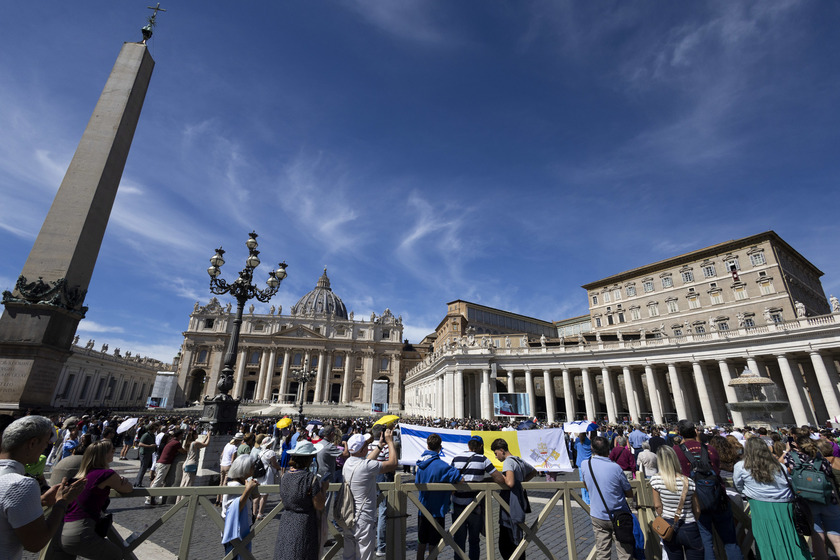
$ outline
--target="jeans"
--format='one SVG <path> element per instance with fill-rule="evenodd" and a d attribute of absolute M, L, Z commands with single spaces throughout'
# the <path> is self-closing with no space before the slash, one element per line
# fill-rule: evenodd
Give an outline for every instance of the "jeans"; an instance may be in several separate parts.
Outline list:
<path fill-rule="evenodd" d="M 386 516 L 387 506 L 387 500 L 385 496 L 383 496 L 383 500 L 378 504 L 378 519 L 376 533 L 376 551 L 378 552 L 385 553 L 387 544 L 386 536 L 387 520 Z M 377 477 L 376 482 L 394 482 L 394 473 L 378 474 Z M 382 493 L 377 490 L 377 496 Z"/>
<path fill-rule="evenodd" d="M 584 486 L 581 490 L 581 495 L 583 499 L 583 500 L 586 504 L 590 504 L 590 498 L 589 493 L 586 487 Z M 580 481 L 583 481 L 583 472 L 581 467 L 578 467 Z"/>
<path fill-rule="evenodd" d="M 137 476 L 134 482 L 134 487 L 143 487 L 143 480 L 146 473 L 152 464 L 152 455 L 150 452 L 140 456 L 140 468 L 138 472 Z"/>
<path fill-rule="evenodd" d="M 679 526 L 674 537 L 671 541 L 663 541 L 663 546 L 669 560 L 702 560 L 705 554 L 708 559 L 708 550 L 702 541 L 698 523 L 688 523 Z M 711 553 L 714 559 L 714 551 L 712 548 Z"/>
<path fill-rule="evenodd" d="M 484 523 L 484 517 L 481 512 L 482 508 L 478 506 L 469 516 L 463 525 L 458 529 L 454 535 L 454 541 L 461 549 L 467 552 L 465 545 L 469 538 L 469 548 L 468 555 L 470 560 L 479 560 L 480 554 L 480 533 Z M 467 506 L 453 503 L 452 520 L 453 524 Z"/>
<path fill-rule="evenodd" d="M 733 517 L 731 508 L 727 502 L 727 508 L 721 512 L 711 513 L 704 513 L 700 515 L 697 524 L 704 548 L 705 560 L 715 560 L 714 547 L 714 539 L 712 531 L 713 527 L 724 544 L 725 553 L 727 560 L 743 560 L 743 556 L 739 547 L 736 541 L 736 535 Z"/>
<path fill-rule="evenodd" d="M 500 554 L 503 560 L 508 560 L 515 550 L 519 543 L 514 541 L 512 534 L 510 529 L 500 524 L 499 527 L 499 533 L 498 546 Z M 525 554 L 523 553 L 520 557 L 521 560 L 525 560 Z"/>

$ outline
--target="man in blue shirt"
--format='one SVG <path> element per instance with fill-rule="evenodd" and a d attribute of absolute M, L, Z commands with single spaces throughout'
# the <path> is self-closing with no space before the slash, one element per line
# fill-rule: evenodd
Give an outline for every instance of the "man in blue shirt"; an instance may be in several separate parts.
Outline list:
<path fill-rule="evenodd" d="M 441 436 L 433 433 L 428 436 L 427 441 L 428 448 L 417 462 L 417 472 L 415 476 L 415 482 L 419 484 L 436 483 L 456 483 L 462 481 L 461 472 L 440 459 L 442 444 Z M 450 505 L 451 491 L 420 491 L 418 497 L 420 502 L 432 514 L 435 524 L 443 529 L 445 525 L 445 517 Z M 418 537 L 417 560 L 423 560 L 427 543 L 430 548 L 436 546 L 441 540 L 441 535 L 426 517 L 419 513 L 418 526 Z"/>
<path fill-rule="evenodd" d="M 638 459 L 638 455 L 642 450 L 642 444 L 650 438 L 650 436 L 642 431 L 638 425 L 635 425 L 633 431 L 628 436 L 628 440 L 634 454 L 634 458 Z"/>
<path fill-rule="evenodd" d="M 620 467 L 608 458 L 610 447 L 607 438 L 598 436 L 592 438 L 591 448 L 592 457 L 582 463 L 580 468 L 584 482 L 590 493 L 590 514 L 594 533 L 597 558 L 610 558 L 614 535 L 609 513 L 621 510 L 630 510 L 627 500 L 633 497 L 631 486 Z M 633 556 L 634 543 L 620 543 L 615 539 L 618 560 L 631 560 Z"/>

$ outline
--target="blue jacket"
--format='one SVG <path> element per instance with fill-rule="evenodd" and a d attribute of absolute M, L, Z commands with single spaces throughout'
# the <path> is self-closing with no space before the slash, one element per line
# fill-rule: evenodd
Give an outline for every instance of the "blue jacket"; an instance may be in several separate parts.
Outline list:
<path fill-rule="evenodd" d="M 426 450 L 417 462 L 417 471 L 415 477 L 415 483 L 457 483 L 461 478 L 460 471 L 443 461 L 436 452 Z M 451 491 L 420 491 L 418 496 L 420 501 L 430 512 L 435 517 L 445 517 L 449 509 Z"/>

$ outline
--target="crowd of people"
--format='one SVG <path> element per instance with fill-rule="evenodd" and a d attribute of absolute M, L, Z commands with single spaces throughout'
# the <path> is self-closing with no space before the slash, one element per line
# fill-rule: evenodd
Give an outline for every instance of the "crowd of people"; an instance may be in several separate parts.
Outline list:
<path fill-rule="evenodd" d="M 752 532 L 761 559 L 828 559 L 830 547 L 840 552 L 840 509 L 837 484 L 840 479 L 840 446 L 835 432 L 805 427 L 776 430 L 705 427 L 684 420 L 670 425 L 590 425 L 580 434 L 566 434 L 567 453 L 584 485 L 580 497 L 588 505 L 598 558 L 609 557 L 614 548 L 620 560 L 635 557 L 645 544 L 627 525 L 636 509 L 631 482 L 640 477 L 649 482 L 662 536 L 661 545 L 668 559 L 714 559 L 716 537 L 727 560 L 743 559 L 732 508 L 745 500 L 750 505 Z M 47 549 L 45 558 L 121 558 L 121 548 L 107 538 L 110 517 L 106 515 L 109 492 L 130 493 L 136 487 L 191 486 L 195 481 L 200 452 L 211 438 L 195 417 L 158 415 L 145 418 L 126 428 L 123 417 L 95 414 L 47 418 L 40 416 L 0 417 L 0 550 L 10 551 L 9 559 L 21 558 L 22 551 Z M 282 506 L 274 559 L 318 559 L 324 546 L 332 545 L 328 525 L 333 524 L 342 536 L 344 559 L 384 557 L 386 541 L 386 500 L 378 498 L 377 482 L 393 480 L 400 454 L 399 424 L 384 425 L 369 417 L 328 419 L 280 429 L 275 418 L 244 418 L 221 453 L 220 484 L 232 490 L 216 499 L 225 523 L 221 543 L 226 554 L 235 548 L 264 517 L 268 495 L 260 488 L 277 483 Z M 441 437 L 432 431 L 422 457 L 411 468 L 417 483 L 496 482 L 508 507 L 499 510 L 499 556 L 507 560 L 524 537 L 520 524 L 531 509 L 523 484 L 538 474 L 529 463 L 512 454 L 505 439 L 470 436 L 466 451 L 447 461 L 441 459 Z M 454 542 L 476 560 L 485 528 L 484 502 L 476 501 L 477 491 L 420 491 L 418 499 L 432 519 L 420 515 L 417 520 L 417 560 L 440 543 L 450 509 L 453 523 L 466 511 L 467 519 L 454 534 Z M 405 423 L 477 432 L 515 429 L 516 424 L 465 419 L 402 418 Z M 117 450 L 122 461 L 135 449 L 140 466 L 132 483 L 111 468 Z M 331 483 L 347 483 L 340 492 L 326 492 Z M 488 460 L 486 449 L 503 465 L 500 471 Z M 547 428 L 553 425 L 532 421 L 532 427 Z M 147 507 L 158 505 L 150 496 Z"/>

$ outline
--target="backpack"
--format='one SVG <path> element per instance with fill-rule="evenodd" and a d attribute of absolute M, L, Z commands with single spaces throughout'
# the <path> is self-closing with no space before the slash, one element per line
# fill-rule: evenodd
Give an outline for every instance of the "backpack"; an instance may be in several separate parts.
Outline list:
<path fill-rule="evenodd" d="M 254 468 L 252 476 L 255 478 L 261 478 L 265 476 L 267 472 L 266 466 L 262 459 L 263 452 L 259 455 L 258 455 L 257 459 L 254 464 Z"/>
<path fill-rule="evenodd" d="M 813 462 L 803 461 L 796 451 L 789 451 L 794 466 L 789 477 L 795 494 L 800 497 L 816 503 L 825 504 L 830 503 L 833 487 L 832 481 L 821 469 L 824 458 L 818 453 Z"/>
<path fill-rule="evenodd" d="M 350 489 L 350 483 L 352 475 L 356 472 L 354 470 L 345 482 L 342 482 L 334 498 L 333 507 L 333 518 L 337 525 L 343 530 L 353 530 L 355 523 L 355 501 Z"/>
<path fill-rule="evenodd" d="M 721 481 L 719 477 L 712 468 L 706 444 L 701 444 L 701 451 L 699 460 L 683 443 L 679 445 L 691 465 L 690 477 L 695 483 L 695 494 L 700 513 L 712 513 L 721 511 L 727 504 Z"/>

